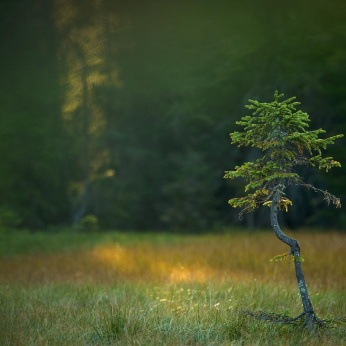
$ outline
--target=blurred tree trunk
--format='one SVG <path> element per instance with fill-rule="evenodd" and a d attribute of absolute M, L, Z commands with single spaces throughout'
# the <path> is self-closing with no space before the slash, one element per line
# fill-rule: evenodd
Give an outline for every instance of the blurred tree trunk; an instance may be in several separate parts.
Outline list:
<path fill-rule="evenodd" d="M 89 143 L 90 139 L 89 132 L 91 112 L 88 105 L 90 102 L 88 92 L 88 83 L 87 79 L 88 75 L 88 67 L 85 56 L 83 51 L 77 42 L 72 41 L 70 37 L 67 37 L 72 47 L 76 54 L 81 65 L 81 79 L 82 89 L 81 98 L 81 114 L 82 130 L 81 134 L 80 134 L 82 138 L 81 159 L 83 167 L 83 191 L 77 204 L 74 211 L 73 218 L 73 224 L 77 225 L 86 213 L 87 205 L 89 197 L 90 181 L 90 164 Z"/>

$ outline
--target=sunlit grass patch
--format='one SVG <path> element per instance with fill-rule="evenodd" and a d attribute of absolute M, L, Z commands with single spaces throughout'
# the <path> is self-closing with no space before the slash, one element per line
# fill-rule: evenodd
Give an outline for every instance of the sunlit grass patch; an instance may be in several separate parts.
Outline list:
<path fill-rule="evenodd" d="M 206 282 L 265 282 L 284 283 L 288 285 L 296 285 L 292 261 L 270 262 L 272 257 L 286 251 L 287 247 L 279 241 L 272 233 L 267 232 L 259 233 L 237 232 L 220 235 L 186 236 L 169 236 L 153 235 L 136 242 L 133 234 L 126 239 L 123 235 L 114 234 L 108 237 L 102 234 L 100 238 L 107 239 L 103 243 L 95 239 L 93 247 L 89 242 L 87 249 L 82 241 L 79 248 L 73 248 L 48 254 L 43 251 L 35 254 L 0 259 L 0 276 L 5 283 L 40 284 L 52 282 L 90 282 L 97 283 L 138 282 L 168 282 L 175 283 L 192 281 L 201 283 Z M 305 259 L 304 266 L 308 285 L 322 289 L 346 289 L 346 235 L 334 233 L 302 233 L 297 235 L 302 249 L 302 255 Z M 56 236 L 52 235 L 45 242 L 54 242 Z M 68 239 L 65 235 L 67 246 Z"/>

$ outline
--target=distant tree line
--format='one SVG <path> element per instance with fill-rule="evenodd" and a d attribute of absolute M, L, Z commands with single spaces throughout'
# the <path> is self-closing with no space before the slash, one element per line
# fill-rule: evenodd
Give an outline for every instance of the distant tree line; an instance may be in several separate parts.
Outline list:
<path fill-rule="evenodd" d="M 216 227 L 246 226 L 251 228 L 268 226 L 268 210 L 261 210 L 239 221 L 237 213 L 227 204 L 228 198 L 240 196 L 244 186 L 238 182 L 223 180 L 223 173 L 241 162 L 255 159 L 259 155 L 255 148 L 237 148 L 230 145 L 229 133 L 236 130 L 235 121 L 248 113 L 244 107 L 248 99 L 270 100 L 275 89 L 289 97 L 295 94 L 302 103 L 301 108 L 311 115 L 311 129 L 325 128 L 330 136 L 346 132 L 346 3 L 342 0 L 335 0 L 332 6 L 323 0 L 307 1 L 284 5 L 275 1 L 187 1 L 183 3 L 167 1 L 55 0 L 6 0 L 0 4 L 0 76 L 0 224 L 45 229 L 52 225 L 78 225 L 86 215 L 95 215 L 103 229 L 171 229 L 195 231 Z M 292 228 L 305 226 L 343 228 L 346 223 L 346 214 L 342 208 L 335 211 L 325 207 L 321 198 L 312 192 L 293 189 L 288 197 L 294 204 L 282 221 Z M 326 174 L 305 169 L 306 183 L 328 189 L 346 202 L 346 187 L 343 137 L 327 152 L 343 164 L 342 168 Z"/>

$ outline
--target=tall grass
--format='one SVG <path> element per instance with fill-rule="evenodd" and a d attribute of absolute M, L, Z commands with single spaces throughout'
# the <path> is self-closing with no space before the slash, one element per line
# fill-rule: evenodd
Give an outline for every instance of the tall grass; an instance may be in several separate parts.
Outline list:
<path fill-rule="evenodd" d="M 253 320 L 239 313 L 239 309 L 264 310 L 288 313 L 294 317 L 302 311 L 301 302 L 296 285 L 293 264 L 288 262 L 269 262 L 271 258 L 288 250 L 271 232 L 252 233 L 230 232 L 225 234 L 212 234 L 200 236 L 146 235 L 112 233 L 80 237 L 80 242 L 75 241 L 79 235 L 30 235 L 30 247 L 20 241 L 21 233 L 4 235 L 2 240 L 11 245 L 0 261 L 0 345 L 242 345 L 253 345 L 332 344 L 341 345 L 346 343 L 346 335 L 343 326 L 335 326 L 331 335 L 312 341 L 304 334 L 294 334 L 294 327 L 269 324 Z M 301 246 L 307 283 L 315 310 L 320 317 L 339 316 L 346 314 L 346 235 L 335 233 L 303 233 L 296 234 Z M 41 244 L 45 243 L 51 254 L 44 249 L 32 253 L 31 249 L 35 247 L 35 241 Z"/>

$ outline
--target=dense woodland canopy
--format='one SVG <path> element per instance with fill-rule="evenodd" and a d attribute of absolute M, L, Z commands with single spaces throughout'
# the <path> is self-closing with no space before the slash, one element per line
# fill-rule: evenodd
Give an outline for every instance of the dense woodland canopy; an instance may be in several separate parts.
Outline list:
<path fill-rule="evenodd" d="M 227 205 L 228 198 L 241 196 L 244 185 L 223 179 L 224 172 L 245 160 L 249 161 L 258 157 L 256 149 L 231 146 L 229 133 L 238 129 L 235 122 L 248 113 L 244 106 L 249 98 L 271 103 L 275 89 L 289 97 L 296 96 L 302 104 L 300 109 L 310 114 L 310 129 L 324 128 L 327 137 L 346 132 L 346 2 L 342 0 L 330 2 L 324 0 L 283 2 L 277 1 L 243 1 L 95 0 L 5 0 L 0 2 L 0 161 L 0 224 L 12 223 L 14 214 L 22 226 L 45 229 L 52 225 L 77 224 L 86 214 L 96 215 L 102 228 L 123 229 L 178 229 L 194 231 L 207 228 L 240 225 L 267 227 L 269 208 L 263 208 L 239 221 L 237 212 Z M 281 216 L 289 227 L 311 226 L 343 228 L 346 223 L 345 210 L 325 207 L 321 196 L 292 185 L 287 193 L 294 206 Z M 301 173 L 307 182 L 336 194 L 346 202 L 346 187 L 344 155 L 345 138 L 341 138 L 327 152 L 344 166 L 328 173 L 305 168 Z"/>

